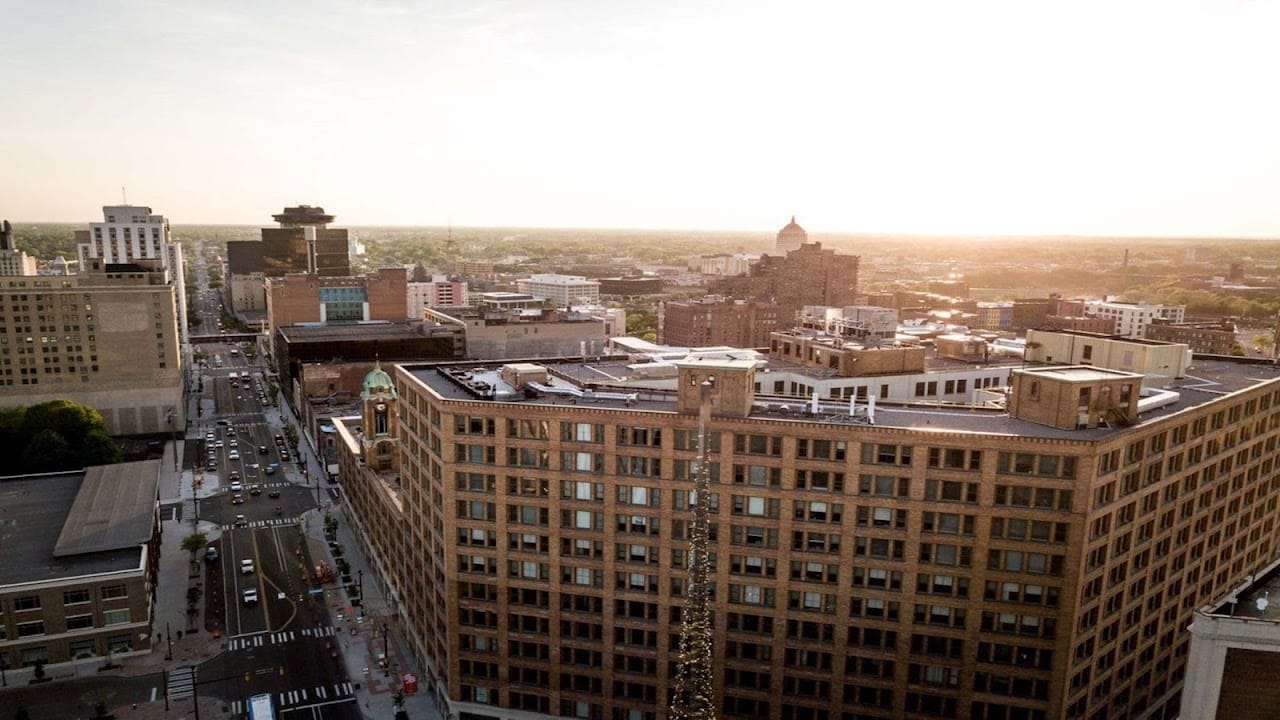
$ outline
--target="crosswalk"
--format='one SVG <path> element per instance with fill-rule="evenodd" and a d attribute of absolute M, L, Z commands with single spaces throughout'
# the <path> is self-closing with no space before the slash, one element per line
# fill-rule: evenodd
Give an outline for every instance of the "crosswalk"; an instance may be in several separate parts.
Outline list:
<path fill-rule="evenodd" d="M 248 521 L 246 525 L 239 526 L 239 527 L 258 528 L 277 527 L 282 526 L 296 525 L 299 521 L 295 518 L 272 518 L 272 519 Z M 223 531 L 228 531 L 237 526 L 225 523 L 220 526 Z"/>
<path fill-rule="evenodd" d="M 350 682 L 336 683 L 292 690 L 277 693 L 276 702 L 277 708 L 281 710 L 296 706 L 325 704 L 351 698 L 354 694 L 354 685 Z M 245 700 L 234 700 L 231 704 L 233 717 L 247 711 Z"/>
<path fill-rule="evenodd" d="M 192 667 L 182 667 L 170 671 L 167 678 L 166 693 L 171 700 L 194 696 L 195 688 L 195 677 L 196 669 Z"/>
<path fill-rule="evenodd" d="M 229 639 L 227 646 L 228 651 L 261 647 L 268 645 L 286 643 L 300 637 L 332 637 L 336 631 L 332 625 L 312 628 L 304 628 L 298 631 L 286 631 L 267 633 L 258 633 L 239 636 Z"/>

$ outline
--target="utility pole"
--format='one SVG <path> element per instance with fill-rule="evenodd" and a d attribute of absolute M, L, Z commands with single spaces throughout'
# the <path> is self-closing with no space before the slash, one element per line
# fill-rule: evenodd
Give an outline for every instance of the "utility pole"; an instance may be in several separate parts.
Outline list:
<path fill-rule="evenodd" d="M 688 557 L 688 572 L 673 695 L 670 710 L 670 720 L 716 720 L 713 680 L 713 632 L 711 610 L 709 603 L 710 570 L 709 541 L 710 507 L 708 445 L 711 382 L 705 379 L 701 384 L 701 400 L 699 413 L 698 464 L 692 501 L 693 516 Z"/>

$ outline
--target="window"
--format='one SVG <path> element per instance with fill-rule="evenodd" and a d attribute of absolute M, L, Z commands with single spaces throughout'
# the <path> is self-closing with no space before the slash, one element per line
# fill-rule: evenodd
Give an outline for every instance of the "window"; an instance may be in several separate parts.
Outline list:
<path fill-rule="evenodd" d="M 562 466 L 564 470 L 573 471 L 602 473 L 604 469 L 604 455 L 599 453 L 575 452 L 563 452 L 562 457 Z"/>
<path fill-rule="evenodd" d="M 911 447 L 886 444 L 873 444 L 867 443 L 862 445 L 861 460 L 862 464 L 880 464 L 909 466 L 911 462 Z"/>
<path fill-rule="evenodd" d="M 67 616 L 66 621 L 66 627 L 68 631 L 73 630 L 93 628 L 93 619 L 92 615 L 86 614 L 84 615 Z"/>
<path fill-rule="evenodd" d="M 20 638 L 41 635 L 45 633 L 43 621 L 32 621 L 34 622 L 17 623 L 17 636 Z"/>
<path fill-rule="evenodd" d="M 41 600 L 39 596 L 22 596 L 14 599 L 13 603 L 15 612 L 35 610 L 41 609 Z"/>

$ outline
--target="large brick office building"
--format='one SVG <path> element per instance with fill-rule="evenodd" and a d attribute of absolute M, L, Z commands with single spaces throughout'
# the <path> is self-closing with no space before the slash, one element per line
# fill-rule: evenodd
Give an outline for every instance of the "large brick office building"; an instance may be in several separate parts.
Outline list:
<path fill-rule="evenodd" d="M 1015 371 L 1005 408 L 987 408 L 818 400 L 779 404 L 761 396 L 764 376 L 750 360 L 682 362 L 677 386 L 666 392 L 626 388 L 625 364 L 401 365 L 366 379 L 364 416 L 340 421 L 341 471 L 357 525 L 400 623 L 447 711 L 456 716 L 522 718 L 558 715 L 600 720 L 650 720 L 665 717 L 683 596 L 698 425 L 697 385 L 714 376 L 709 458 L 714 486 L 714 642 L 717 707 L 726 719 L 861 720 L 927 717 L 1004 719 L 1173 717 L 1177 711 L 1194 611 L 1275 559 L 1280 372 L 1269 366 L 1197 360 L 1196 379 L 1144 390 L 1140 374 L 1089 366 L 1044 366 Z"/>

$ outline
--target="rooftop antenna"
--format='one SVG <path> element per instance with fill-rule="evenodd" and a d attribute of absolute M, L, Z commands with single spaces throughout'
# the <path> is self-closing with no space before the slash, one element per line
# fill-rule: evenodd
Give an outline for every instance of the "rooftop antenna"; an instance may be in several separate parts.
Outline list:
<path fill-rule="evenodd" d="M 127 205 L 127 199 L 126 190 L 125 186 L 121 186 L 122 196 L 122 204 Z"/>

